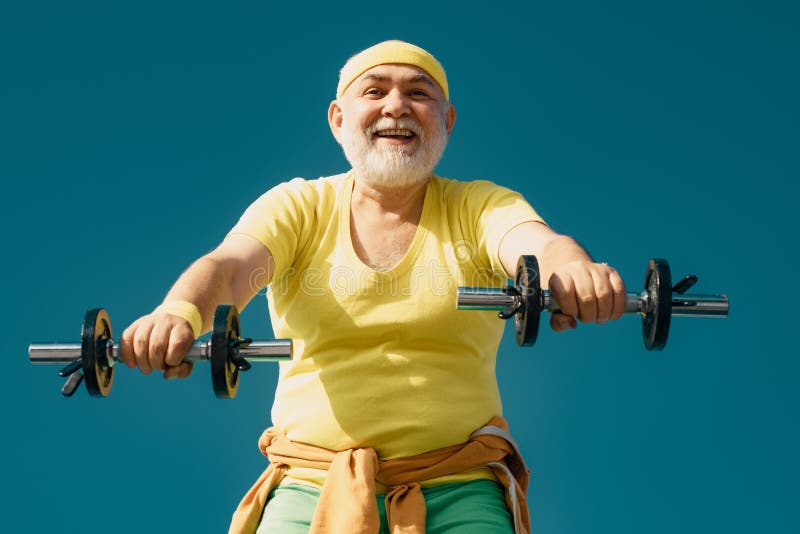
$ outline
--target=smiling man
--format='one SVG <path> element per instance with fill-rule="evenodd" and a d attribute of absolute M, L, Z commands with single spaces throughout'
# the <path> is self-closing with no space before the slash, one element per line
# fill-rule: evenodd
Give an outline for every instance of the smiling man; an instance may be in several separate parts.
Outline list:
<path fill-rule="evenodd" d="M 574 329 L 576 321 L 601 322 L 620 317 L 625 307 L 625 288 L 614 268 L 596 262 L 572 239 L 550 229 L 520 194 L 487 181 L 456 181 L 433 174 L 457 119 L 444 70 L 430 53 L 403 41 L 385 41 L 350 58 L 341 70 L 337 93 L 328 113 L 330 127 L 352 167 L 347 173 L 311 180 L 296 179 L 276 186 L 253 203 L 217 249 L 196 261 L 177 281 L 157 310 L 133 323 L 122 335 L 122 357 L 129 366 L 164 371 L 166 377 L 187 377 L 192 367 L 181 360 L 192 340 L 210 328 L 216 305 L 231 302 L 241 309 L 266 285 L 274 333 L 294 340 L 293 361 L 281 364 L 271 423 L 258 444 L 271 462 L 235 512 L 230 532 L 289 533 L 301 532 L 492 533 L 529 532 L 530 526 L 525 497 L 528 473 L 502 416 L 500 394 L 493 368 L 504 324 L 491 312 L 456 312 L 455 288 L 465 285 L 503 285 L 522 254 L 537 254 L 543 278 L 563 311 L 550 316 L 554 330 Z"/>

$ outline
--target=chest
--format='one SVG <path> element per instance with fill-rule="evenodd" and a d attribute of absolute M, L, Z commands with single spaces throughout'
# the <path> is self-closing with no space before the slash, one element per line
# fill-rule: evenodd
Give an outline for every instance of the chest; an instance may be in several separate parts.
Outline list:
<path fill-rule="evenodd" d="M 409 249 L 417 232 L 418 224 L 405 221 L 394 221 L 390 220 L 378 221 L 372 221 L 352 216 L 350 223 L 350 231 L 354 252 L 364 264 L 377 271 L 389 271 L 401 261 Z"/>

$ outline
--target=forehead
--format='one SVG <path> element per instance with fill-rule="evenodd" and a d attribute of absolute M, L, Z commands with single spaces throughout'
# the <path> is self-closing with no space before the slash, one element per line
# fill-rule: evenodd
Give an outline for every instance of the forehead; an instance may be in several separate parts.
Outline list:
<path fill-rule="evenodd" d="M 441 89 L 435 81 L 422 69 L 413 65 L 401 64 L 386 64 L 373 67 L 361 74 L 351 86 L 351 87 L 364 84 L 364 83 L 379 82 L 405 84 L 421 83 L 432 87 L 441 92 Z"/>

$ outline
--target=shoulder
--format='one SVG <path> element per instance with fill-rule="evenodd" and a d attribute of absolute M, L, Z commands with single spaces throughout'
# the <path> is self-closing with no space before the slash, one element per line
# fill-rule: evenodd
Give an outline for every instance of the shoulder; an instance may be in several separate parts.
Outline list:
<path fill-rule="evenodd" d="M 289 186 L 298 189 L 312 189 L 320 192 L 324 192 L 334 190 L 338 190 L 344 186 L 349 177 L 349 173 L 342 173 L 334 175 L 321 177 L 313 179 L 308 179 L 297 177 L 285 183 Z"/>
<path fill-rule="evenodd" d="M 442 177 L 434 175 L 431 181 L 434 188 L 441 192 L 441 198 L 446 204 L 465 205 L 478 205 L 490 203 L 504 197 L 521 197 L 520 193 L 489 180 L 481 179 L 465 181 Z"/>
<path fill-rule="evenodd" d="M 301 177 L 296 177 L 284 182 L 278 184 L 271 189 L 279 188 L 300 193 L 311 191 L 315 191 L 319 193 L 324 193 L 330 191 L 337 190 L 343 187 L 348 177 L 348 173 L 339 174 L 312 179 L 308 179 Z"/>
<path fill-rule="evenodd" d="M 277 184 L 262 194 L 259 200 L 262 202 L 287 201 L 297 204 L 307 204 L 314 206 L 328 198 L 334 199 L 344 186 L 348 177 L 346 173 L 311 179 L 296 177 L 284 182 Z"/>

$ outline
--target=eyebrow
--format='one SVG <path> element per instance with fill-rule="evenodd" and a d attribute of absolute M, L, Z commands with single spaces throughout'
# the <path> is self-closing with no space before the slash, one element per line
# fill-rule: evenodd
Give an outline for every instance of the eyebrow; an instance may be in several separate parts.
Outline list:
<path fill-rule="evenodd" d="M 410 77 L 402 79 L 401 82 L 406 83 L 423 83 L 435 89 L 435 85 L 433 81 L 427 74 L 420 73 Z M 367 80 L 379 82 L 386 82 L 391 81 L 391 77 L 376 73 L 370 73 L 360 77 L 359 83 Z"/>

